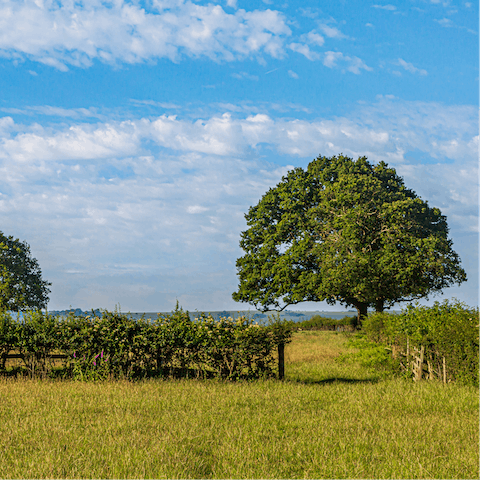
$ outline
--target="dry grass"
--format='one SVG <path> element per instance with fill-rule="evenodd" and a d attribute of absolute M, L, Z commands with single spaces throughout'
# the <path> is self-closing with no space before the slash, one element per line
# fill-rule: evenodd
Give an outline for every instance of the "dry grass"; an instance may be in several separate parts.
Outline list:
<path fill-rule="evenodd" d="M 329 332 L 299 332 L 287 350 L 287 380 L 230 383 L 213 381 L 165 381 L 92 383 L 0 380 L 0 478 L 478 478 L 478 392 L 474 388 L 425 382 L 417 384 L 400 379 L 380 380 L 371 371 L 338 363 L 334 360 L 344 349 L 345 336 Z"/>

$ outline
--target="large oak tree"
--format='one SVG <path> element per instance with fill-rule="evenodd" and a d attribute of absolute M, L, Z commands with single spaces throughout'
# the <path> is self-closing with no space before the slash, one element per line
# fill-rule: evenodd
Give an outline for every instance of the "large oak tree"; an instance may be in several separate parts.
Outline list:
<path fill-rule="evenodd" d="M 340 155 L 329 158 L 320 156 L 309 164 L 307 170 L 297 168 L 289 172 L 276 187 L 269 190 L 245 216 L 249 228 L 241 234 L 240 245 L 246 254 L 237 260 L 239 288 L 233 295 L 234 300 L 250 303 L 260 310 L 282 310 L 290 305 L 306 301 L 326 301 L 330 304 L 338 303 L 357 308 L 359 323 L 370 307 L 380 311 L 402 301 L 410 301 L 441 292 L 444 288 L 467 280 L 448 235 L 447 221 L 438 208 L 433 208 L 404 185 L 403 179 L 383 161 L 373 166 L 364 156 L 356 160 Z"/>
<path fill-rule="evenodd" d="M 17 239 L 11 236 L 6 236 L 0 231 L 0 311 L 10 310 L 11 311 L 23 311 L 30 308 L 46 308 L 49 299 L 48 295 L 50 291 L 48 287 L 50 283 L 42 279 L 41 270 L 36 259 L 31 256 L 30 248 L 28 244 Z"/>

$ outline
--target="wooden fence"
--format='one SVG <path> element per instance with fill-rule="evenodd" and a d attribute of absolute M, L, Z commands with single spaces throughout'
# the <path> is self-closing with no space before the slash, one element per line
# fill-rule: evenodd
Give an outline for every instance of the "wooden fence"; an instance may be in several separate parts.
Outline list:
<path fill-rule="evenodd" d="M 443 383 L 447 383 L 447 379 L 446 360 L 444 356 L 440 358 L 433 356 L 427 357 L 427 353 L 426 349 L 423 345 L 418 348 L 410 345 L 409 339 L 407 338 L 406 348 L 404 351 L 401 345 L 391 345 L 390 349 L 394 359 L 399 358 L 400 360 L 400 365 L 403 370 L 412 373 L 414 381 L 419 381 L 423 379 L 433 380 L 438 379 L 442 380 Z"/>
<path fill-rule="evenodd" d="M 284 355 L 285 344 L 281 342 L 278 346 L 278 378 L 283 381 L 285 374 L 285 353 Z M 24 354 L 12 354 L 4 354 L 0 356 L 0 366 L 5 366 L 6 360 L 22 360 L 27 366 L 26 358 Z M 45 360 L 66 360 L 70 358 L 68 355 L 62 354 L 51 354 L 41 358 Z"/>

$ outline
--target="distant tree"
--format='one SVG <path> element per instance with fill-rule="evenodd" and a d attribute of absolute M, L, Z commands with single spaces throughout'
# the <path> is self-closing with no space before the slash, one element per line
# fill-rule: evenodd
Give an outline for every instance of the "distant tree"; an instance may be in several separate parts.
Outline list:
<path fill-rule="evenodd" d="M 358 323 L 365 316 L 369 307 L 382 311 L 398 302 L 415 300 L 439 292 L 446 287 L 466 281 L 465 271 L 461 268 L 459 256 L 453 251 L 446 220 L 438 208 L 433 208 L 404 185 L 403 179 L 383 161 L 373 166 L 364 156 L 356 160 L 340 155 L 329 158 L 320 156 L 309 164 L 307 170 L 297 168 L 289 172 L 275 188 L 270 189 L 254 207 L 245 215 L 249 228 L 241 234 L 240 245 L 246 254 L 236 262 L 239 279 L 239 289 L 233 295 L 233 300 L 251 303 L 260 310 L 282 310 L 290 305 L 306 301 L 325 301 L 355 307 L 358 313 Z"/>
<path fill-rule="evenodd" d="M 52 284 L 42 279 L 41 271 L 36 259 L 31 256 L 29 245 L 11 236 L 7 237 L 0 231 L 0 310 L 21 311 L 31 308 L 46 308 L 49 299 L 48 295 L 50 291 L 47 287 Z"/>

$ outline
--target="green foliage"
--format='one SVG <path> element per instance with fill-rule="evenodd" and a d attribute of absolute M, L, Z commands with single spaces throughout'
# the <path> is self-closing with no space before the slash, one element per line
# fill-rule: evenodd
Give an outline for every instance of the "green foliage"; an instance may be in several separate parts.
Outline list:
<path fill-rule="evenodd" d="M 405 354 L 408 338 L 409 348 L 425 346 L 426 361 L 430 362 L 434 370 L 440 373 L 443 367 L 443 358 L 445 358 L 448 379 L 478 385 L 479 367 L 479 313 L 478 308 L 471 308 L 456 300 L 452 301 L 445 300 L 441 303 L 437 302 L 431 307 L 410 305 L 399 314 L 376 313 L 368 316 L 363 325 L 363 330 L 370 341 L 390 346 L 393 352 Z M 398 358 L 399 363 L 404 359 Z"/>
<path fill-rule="evenodd" d="M 55 318 L 38 310 L 29 310 L 23 314 L 22 320 L 17 322 L 16 329 L 16 342 L 14 347 L 18 352 L 24 356 L 24 362 L 31 376 L 38 374 L 45 376 L 48 368 L 49 356 L 54 352 L 58 345 L 59 337 L 58 324 Z"/>
<path fill-rule="evenodd" d="M 10 314 L 4 311 L 0 311 L 0 368 L 2 371 L 5 367 L 5 356 L 13 347 L 17 343 L 16 332 L 16 325 Z"/>
<path fill-rule="evenodd" d="M 337 360 L 342 363 L 343 362 L 350 364 L 359 364 L 363 367 L 368 368 L 372 368 L 378 372 L 382 372 L 388 376 L 392 376 L 392 373 L 397 373 L 396 365 L 392 358 L 389 350 L 383 344 L 379 344 L 368 339 L 364 333 L 357 333 L 347 341 L 347 347 L 355 349 L 355 351 L 342 354 Z"/>
<path fill-rule="evenodd" d="M 31 256 L 29 245 L 11 236 L 7 237 L 0 231 L 0 311 L 23 311 L 33 308 L 46 308 L 49 299 L 48 295 L 50 291 L 48 287 L 50 283 L 42 279 L 40 268 L 36 259 Z"/>
<path fill-rule="evenodd" d="M 75 353 L 72 363 L 71 369 L 72 373 L 72 377 L 74 380 L 85 381 L 91 381 L 106 380 L 112 376 L 109 366 L 109 360 L 107 356 L 105 356 L 103 350 L 102 352 L 88 359 L 85 355 L 82 357 L 78 357 Z"/>
<path fill-rule="evenodd" d="M 96 380 L 108 378 L 128 378 L 135 379 L 154 376 L 177 376 L 216 377 L 224 379 L 256 378 L 274 375 L 274 353 L 279 343 L 287 344 L 291 336 L 290 322 L 274 321 L 263 327 L 244 317 L 236 319 L 226 318 L 216 321 L 203 314 L 193 321 L 178 305 L 171 315 L 160 316 L 154 320 L 134 320 L 118 312 L 104 311 L 101 316 L 76 316 L 72 313 L 65 317 L 54 317 L 38 310 L 26 312 L 23 318 L 15 322 L 7 315 L 0 316 L 0 354 L 14 350 L 23 355 L 25 366 L 31 376 L 52 374 L 52 368 L 48 360 L 53 352 L 67 355 L 64 375 L 83 380 Z"/>
<path fill-rule="evenodd" d="M 246 254 L 237 260 L 239 287 L 233 295 L 234 300 L 251 303 L 260 310 L 279 309 L 305 301 L 326 301 L 331 304 L 338 303 L 356 307 L 360 318 L 366 316 L 368 306 L 380 311 L 398 302 L 421 298 L 467 279 L 448 236 L 447 220 L 437 208 L 432 208 L 404 185 L 403 179 L 383 162 L 373 166 L 364 156 L 356 160 L 340 155 L 332 158 L 320 157 L 310 163 L 307 169 L 297 168 L 289 172 L 276 187 L 269 190 L 256 206 L 251 207 L 245 216 L 249 228 L 241 234 L 240 246 Z"/>
<path fill-rule="evenodd" d="M 358 318 L 354 316 L 350 317 L 345 317 L 341 319 L 337 319 L 326 317 L 319 315 L 315 315 L 307 320 L 300 322 L 295 323 L 295 328 L 303 330 L 327 330 L 336 331 L 341 330 L 341 331 L 354 329 Z"/>

